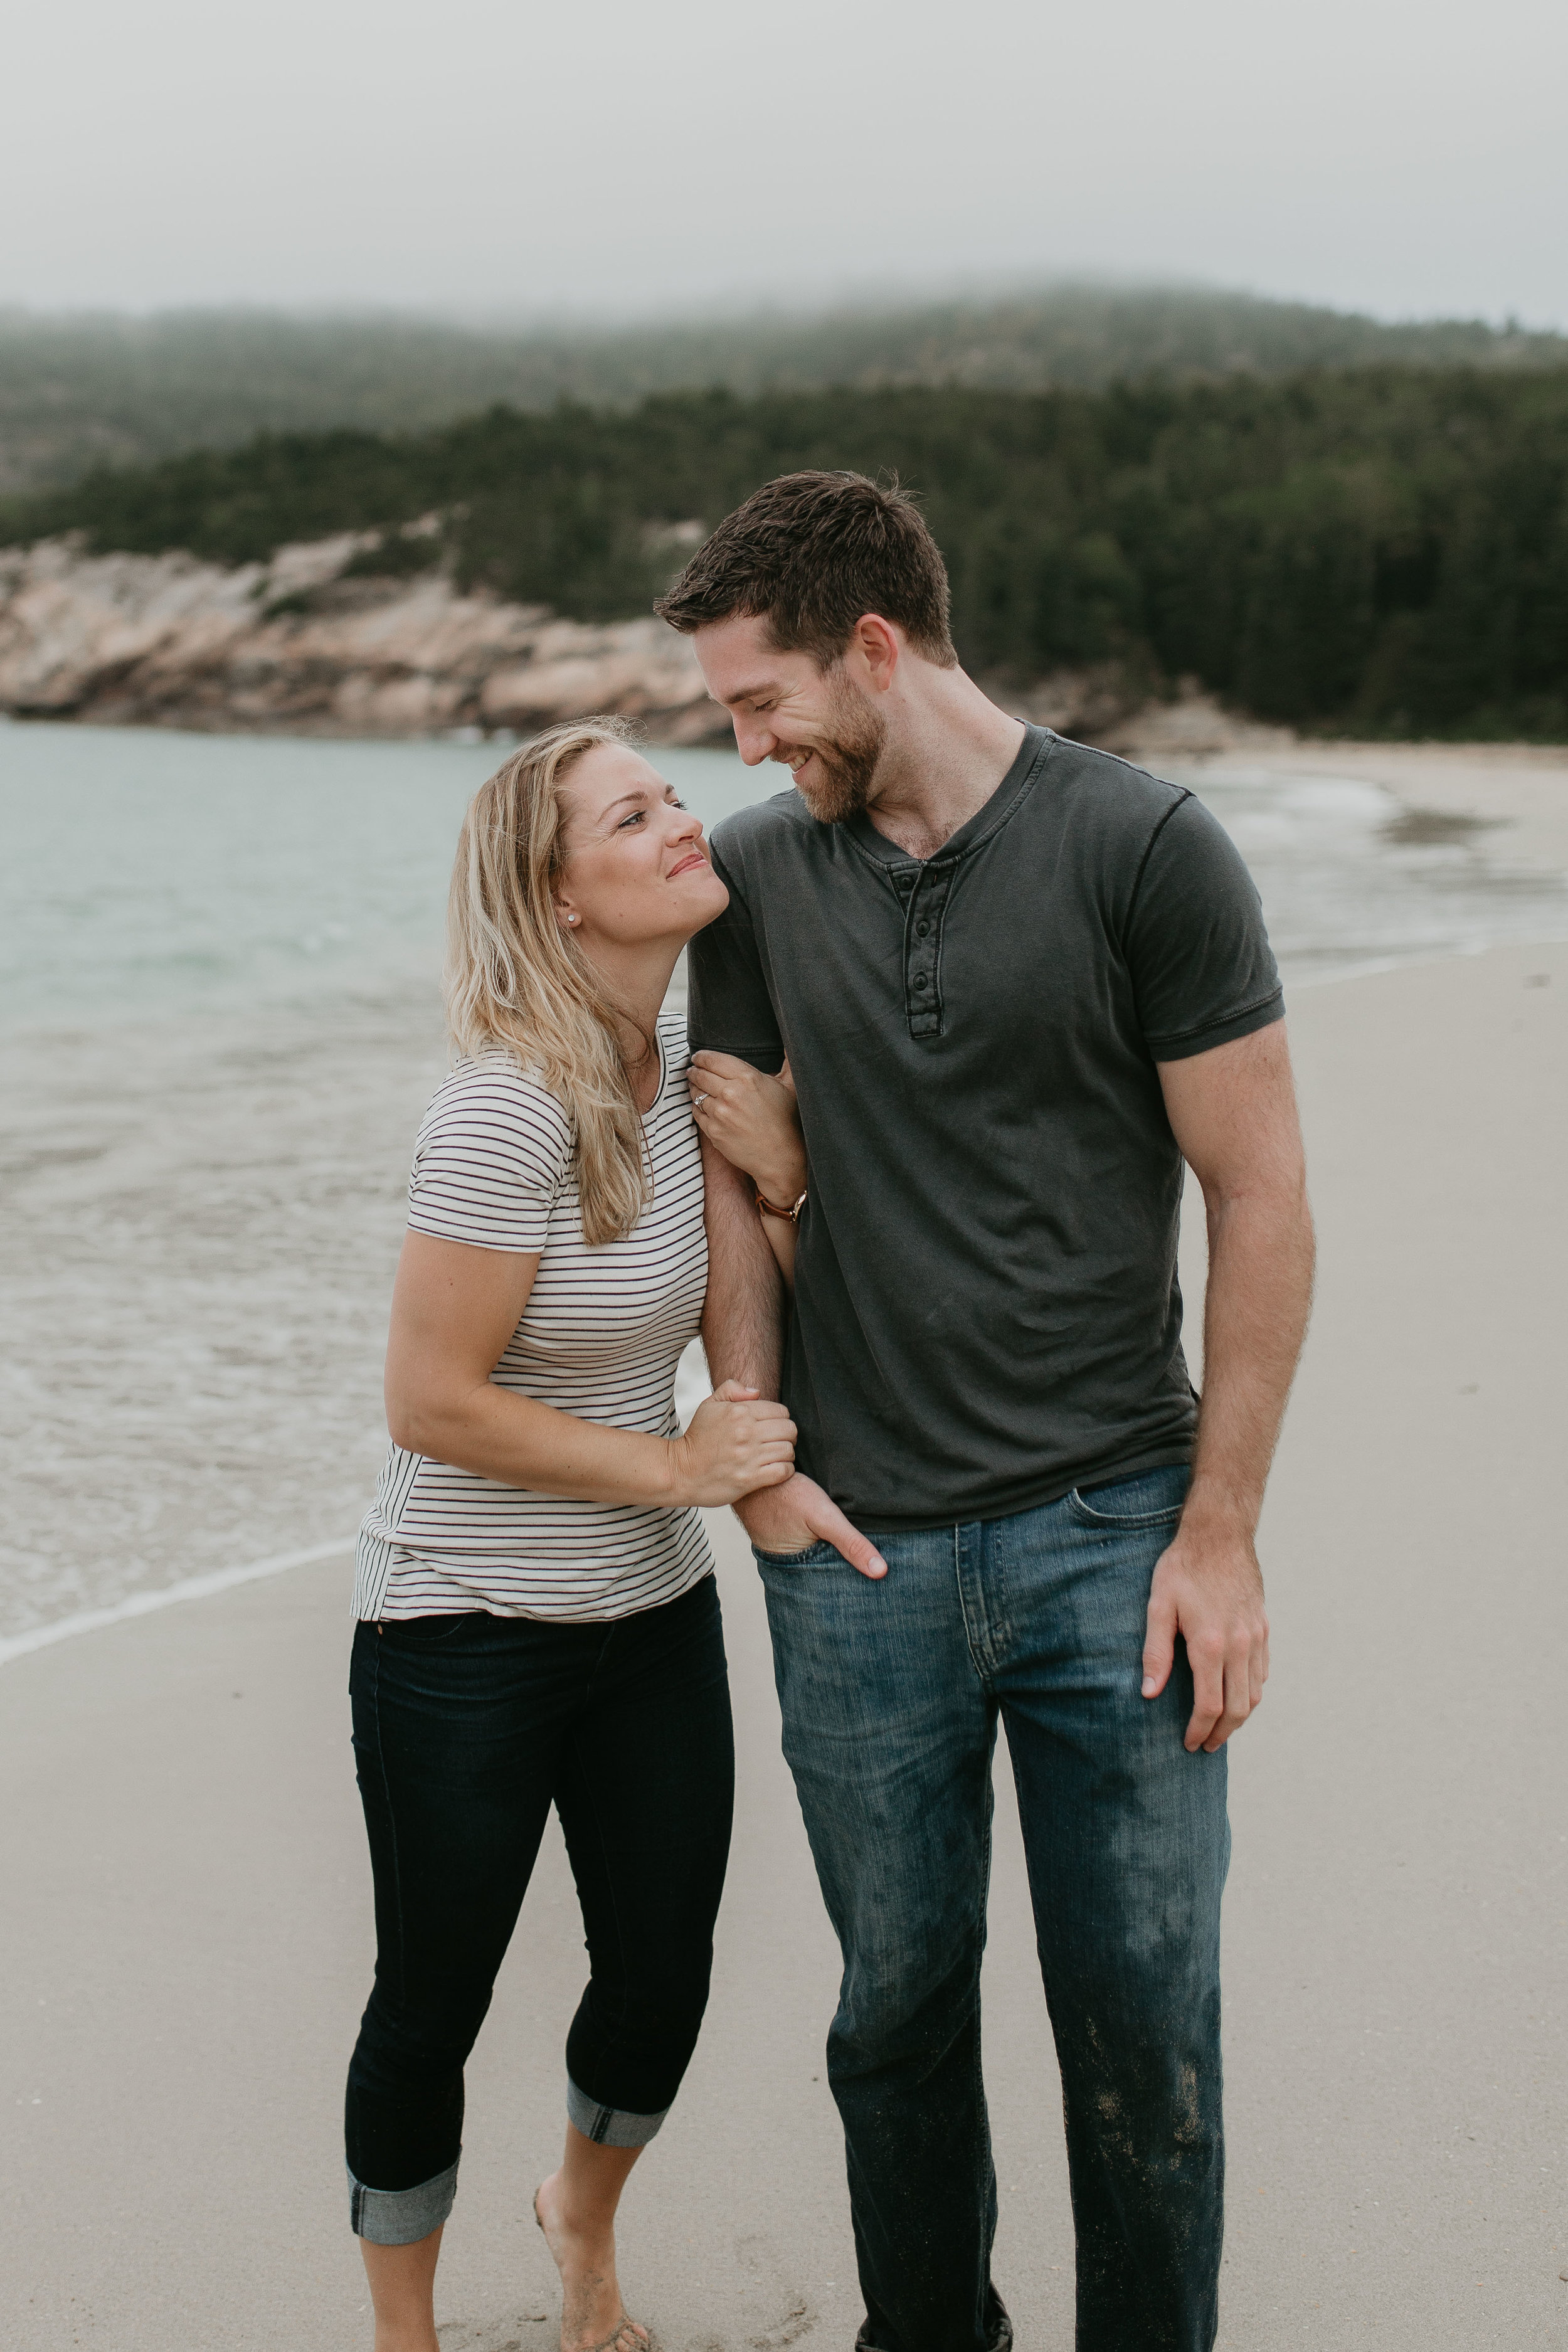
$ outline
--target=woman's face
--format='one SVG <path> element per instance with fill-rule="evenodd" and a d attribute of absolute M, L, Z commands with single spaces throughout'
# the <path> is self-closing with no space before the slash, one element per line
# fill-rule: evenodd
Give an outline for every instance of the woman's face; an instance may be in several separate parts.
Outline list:
<path fill-rule="evenodd" d="M 639 754 L 621 744 L 595 745 L 576 762 L 561 790 L 565 823 L 565 866 L 555 895 L 557 917 L 591 950 L 595 942 L 624 949 L 674 939 L 683 942 L 717 918 L 728 904 L 728 891 L 711 866 L 700 821 L 681 805 L 673 790 Z"/>

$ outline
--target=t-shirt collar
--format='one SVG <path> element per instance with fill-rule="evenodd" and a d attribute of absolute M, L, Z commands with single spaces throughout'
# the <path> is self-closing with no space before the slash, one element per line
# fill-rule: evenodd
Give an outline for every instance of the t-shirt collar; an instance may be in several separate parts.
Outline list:
<path fill-rule="evenodd" d="M 1025 721 L 1025 736 L 1013 763 L 992 794 L 977 812 L 927 861 L 917 860 L 881 833 L 863 811 L 844 821 L 843 828 L 871 857 L 887 866 L 944 862 L 961 858 L 984 842 L 1006 818 L 1042 763 L 1055 738 L 1047 730 Z"/>

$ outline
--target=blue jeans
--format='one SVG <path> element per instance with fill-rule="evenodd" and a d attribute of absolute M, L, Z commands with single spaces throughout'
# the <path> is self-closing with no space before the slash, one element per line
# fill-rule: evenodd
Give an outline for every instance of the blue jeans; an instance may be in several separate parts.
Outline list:
<path fill-rule="evenodd" d="M 910 1534 L 873 1535 L 889 1567 L 885 1582 L 866 1580 L 823 1543 L 795 1556 L 757 1555 L 767 1598 L 786 1752 L 845 1967 L 826 2063 L 843 2124 L 866 2325 L 860 2341 L 880 2352 L 982 2352 L 1008 2334 L 989 2272 L 997 2201 L 981 2066 L 980 1978 L 990 1859 L 992 1759 L 998 1716 L 1006 1722 L 1044 1979 L 1061 2076 L 1076 2229 L 1079 2352 L 1209 2352 L 1215 2339 L 1223 2196 L 1218 1916 L 1228 1856 L 1226 1753 L 1188 1755 L 1182 1742 L 1194 1696 L 1184 1651 L 1160 1699 L 1140 1696 L 1145 1612 L 1152 1570 L 1177 1524 L 1190 1474 L 1176 1465 L 1002 1519 Z"/>

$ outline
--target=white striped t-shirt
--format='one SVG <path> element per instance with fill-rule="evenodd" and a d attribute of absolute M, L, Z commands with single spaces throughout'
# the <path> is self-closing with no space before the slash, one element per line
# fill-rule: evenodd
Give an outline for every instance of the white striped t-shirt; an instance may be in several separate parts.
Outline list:
<path fill-rule="evenodd" d="M 495 1383 L 590 1422 L 669 1436 L 679 1431 L 672 1393 L 678 1360 L 698 1332 L 708 1276 L 700 1142 L 687 1089 L 688 1046 L 679 1017 L 660 1020 L 661 1087 L 644 1120 L 653 1193 L 635 1228 L 620 1241 L 592 1249 L 583 1240 L 570 1123 L 557 1099 L 500 1054 L 458 1064 L 438 1089 L 418 1131 L 409 1192 L 411 1229 L 483 1248 L 541 1255 L 532 1290 L 514 1334 L 490 1377 Z M 447 1465 L 393 1445 L 358 1540 L 355 1615 L 379 1620 L 479 1609 L 501 1615 L 579 1621 L 613 1620 L 675 1599 L 712 1570 L 711 1558 L 699 1512 L 559 1499 Z"/>

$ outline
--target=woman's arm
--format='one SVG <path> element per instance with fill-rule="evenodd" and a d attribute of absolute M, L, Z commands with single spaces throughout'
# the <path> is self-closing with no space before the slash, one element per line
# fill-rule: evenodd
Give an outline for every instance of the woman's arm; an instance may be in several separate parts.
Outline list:
<path fill-rule="evenodd" d="M 759 1400 L 757 1391 L 728 1381 L 700 1407 L 684 1436 L 672 1439 L 590 1423 L 497 1386 L 489 1377 L 510 1339 L 531 1291 L 540 1257 L 442 1240 L 412 1230 L 405 1235 L 394 1297 L 385 1378 L 387 1424 L 395 1443 L 406 1450 L 505 1484 L 572 1499 L 666 1507 L 721 1505 L 792 1475 L 795 1427 L 781 1404 Z"/>
<path fill-rule="evenodd" d="M 735 1056 L 706 1051 L 692 1056 L 689 1078 L 699 1129 L 731 1164 L 744 1171 L 757 1192 L 780 1207 L 791 1207 L 807 1187 L 806 1161 L 795 1090 L 787 1062 L 774 1078 Z M 763 1213 L 760 1222 L 785 1284 L 793 1286 L 796 1228 L 793 1219 Z"/>

